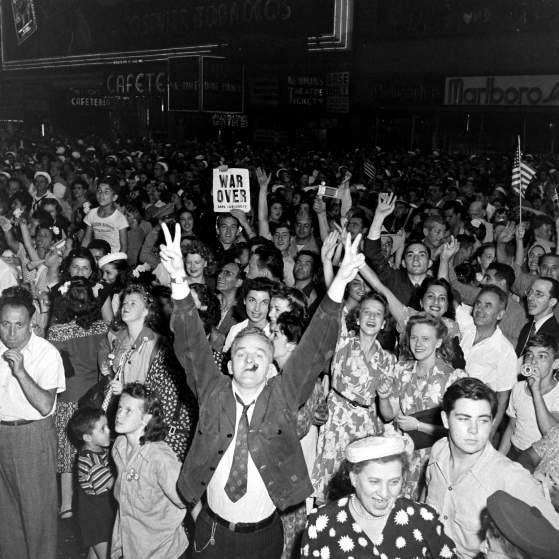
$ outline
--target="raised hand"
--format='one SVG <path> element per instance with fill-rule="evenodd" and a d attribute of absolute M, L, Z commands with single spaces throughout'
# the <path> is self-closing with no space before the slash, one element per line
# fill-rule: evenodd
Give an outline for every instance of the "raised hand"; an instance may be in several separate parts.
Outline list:
<path fill-rule="evenodd" d="M 353 280 L 356 276 L 360 268 L 364 266 L 365 262 L 365 258 L 364 254 L 359 252 L 359 248 L 362 235 L 358 234 L 352 244 L 351 236 L 347 234 L 345 241 L 345 252 L 337 274 L 335 279 L 343 282 L 346 284 Z"/>
<path fill-rule="evenodd" d="M 515 238 L 515 222 L 508 222 L 505 226 L 499 233 L 496 240 L 500 243 L 507 243 Z"/>
<path fill-rule="evenodd" d="M 317 215 L 326 213 L 326 204 L 321 196 L 316 196 L 314 200 L 313 207 L 313 209 Z"/>
<path fill-rule="evenodd" d="M 256 175 L 260 188 L 267 189 L 271 180 L 272 176 L 272 174 L 266 174 L 265 170 L 261 167 L 257 167 L 256 170 Z"/>
<path fill-rule="evenodd" d="M 160 244 L 160 259 L 165 269 L 172 278 L 181 278 L 186 276 L 183 260 L 180 247 L 181 237 L 181 231 L 180 224 L 176 223 L 174 236 L 172 239 L 170 232 L 166 223 L 162 223 L 161 226 L 164 234 L 165 244 Z"/>
<path fill-rule="evenodd" d="M 458 251 L 460 247 L 460 243 L 456 239 L 454 236 L 450 236 L 449 240 L 443 244 L 440 254 L 441 259 L 446 260 L 450 260 Z"/>
<path fill-rule="evenodd" d="M 377 206 L 375 212 L 375 218 L 383 220 L 394 211 L 396 202 L 396 197 L 394 193 L 380 193 L 378 199 Z"/>
<path fill-rule="evenodd" d="M 340 235 L 338 231 L 333 231 L 328 234 L 321 248 L 321 257 L 322 261 L 330 261 L 333 259 L 334 253 L 338 244 L 340 240 Z"/>
<path fill-rule="evenodd" d="M 517 240 L 523 240 L 526 232 L 526 225 L 523 221 L 516 227 L 515 232 L 516 241 Z"/>

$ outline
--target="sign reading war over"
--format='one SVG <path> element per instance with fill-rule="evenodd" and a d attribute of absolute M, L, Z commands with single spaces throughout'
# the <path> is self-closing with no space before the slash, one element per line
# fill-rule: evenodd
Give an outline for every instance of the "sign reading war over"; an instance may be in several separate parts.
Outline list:
<path fill-rule="evenodd" d="M 236 168 L 215 168 L 213 171 L 213 201 L 214 211 L 224 213 L 233 210 L 240 210 L 244 212 L 249 212 L 251 207 L 250 200 L 250 194 L 249 173 L 248 169 Z"/>

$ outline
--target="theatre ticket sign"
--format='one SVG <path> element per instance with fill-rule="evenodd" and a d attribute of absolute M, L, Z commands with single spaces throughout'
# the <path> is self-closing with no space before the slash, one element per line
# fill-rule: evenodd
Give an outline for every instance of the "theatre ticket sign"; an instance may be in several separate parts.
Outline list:
<path fill-rule="evenodd" d="M 464 106 L 533 106 L 542 107 L 559 105 L 559 75 L 524 75 L 520 76 L 504 76 L 450 77 L 445 80 L 445 105 Z"/>

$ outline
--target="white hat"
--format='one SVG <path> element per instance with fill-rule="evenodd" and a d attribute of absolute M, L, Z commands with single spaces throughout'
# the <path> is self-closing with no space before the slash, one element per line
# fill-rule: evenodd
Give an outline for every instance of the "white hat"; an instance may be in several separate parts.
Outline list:
<path fill-rule="evenodd" d="M 11 178 L 11 174 L 9 172 L 5 171 L 0 171 L 0 175 L 6 177 L 4 178 L 9 179 Z"/>
<path fill-rule="evenodd" d="M 98 267 L 101 268 L 105 265 L 112 262 L 119 260 L 127 260 L 128 256 L 126 253 L 120 252 L 110 253 L 100 258 L 98 262 Z"/>
<path fill-rule="evenodd" d="M 66 187 L 63 183 L 59 182 L 55 182 L 53 186 L 52 191 L 55 196 L 61 200 L 64 196 L 66 192 Z"/>
<path fill-rule="evenodd" d="M 154 166 L 156 165 L 160 165 L 163 169 L 165 174 L 166 173 L 169 171 L 169 168 L 167 164 L 163 161 L 156 161 Z"/>
<path fill-rule="evenodd" d="M 43 176 L 47 181 L 49 185 L 51 184 L 52 180 L 50 174 L 44 171 L 37 171 L 34 175 L 34 179 L 35 179 L 40 176 Z"/>
<path fill-rule="evenodd" d="M 345 451 L 346 459 L 352 463 L 357 463 L 369 460 L 377 459 L 403 453 L 406 449 L 404 439 L 399 436 L 384 437 L 378 436 L 369 436 L 351 443 L 347 446 Z"/>

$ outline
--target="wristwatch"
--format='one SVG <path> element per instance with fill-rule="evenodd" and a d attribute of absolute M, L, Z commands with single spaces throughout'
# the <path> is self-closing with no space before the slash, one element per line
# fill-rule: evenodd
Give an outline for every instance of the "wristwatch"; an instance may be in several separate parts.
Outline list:
<path fill-rule="evenodd" d="M 181 285 L 185 284 L 189 281 L 187 281 L 187 276 L 186 275 L 176 278 L 171 277 L 170 281 L 174 284 Z"/>

